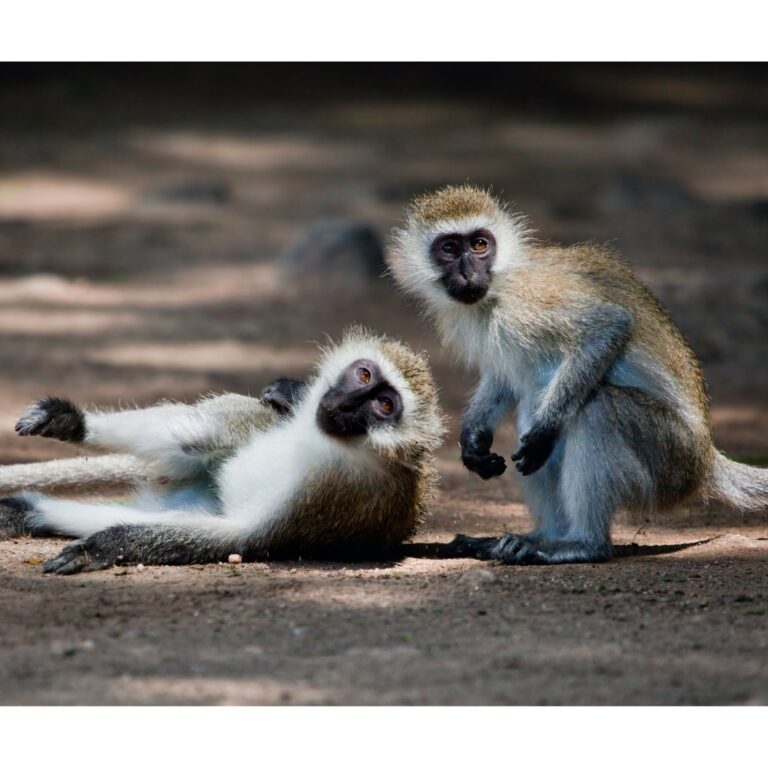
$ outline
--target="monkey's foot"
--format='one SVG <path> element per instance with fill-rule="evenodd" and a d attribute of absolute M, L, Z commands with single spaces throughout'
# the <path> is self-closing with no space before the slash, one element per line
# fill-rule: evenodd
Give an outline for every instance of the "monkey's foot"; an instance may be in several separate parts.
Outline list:
<path fill-rule="evenodd" d="M 76 541 L 64 548 L 56 557 L 49 560 L 43 566 L 43 572 L 66 575 L 109 568 L 122 560 L 120 550 L 109 534 L 110 529 L 98 532 L 86 539 Z"/>
<path fill-rule="evenodd" d="M 589 562 L 600 562 L 610 558 L 612 551 L 610 544 L 597 544 L 564 540 L 541 540 L 536 537 L 508 534 L 499 539 L 494 551 L 494 558 L 506 564 L 539 564 L 537 565 Z"/>
<path fill-rule="evenodd" d="M 15 432 L 21 436 L 37 435 L 80 444 L 85 437 L 85 418 L 83 412 L 71 402 L 58 398 L 50 397 L 35 402 L 22 414 L 15 426 Z"/>
<path fill-rule="evenodd" d="M 451 542 L 447 544 L 443 550 L 443 556 L 447 558 L 474 558 L 484 560 L 496 559 L 495 553 L 495 549 L 501 539 L 494 537 L 474 537 L 461 534 L 457 534 Z"/>
<path fill-rule="evenodd" d="M 472 557 L 483 560 L 498 560 L 506 564 L 531 565 L 555 564 L 605 561 L 611 557 L 612 551 L 610 544 L 599 544 L 562 540 L 552 541 L 542 540 L 534 535 L 524 535 L 508 534 L 500 538 L 486 537 L 479 538 L 459 535 L 447 546 L 446 557 Z"/>
<path fill-rule="evenodd" d="M 25 535 L 29 533 L 27 522 L 28 513 L 32 510 L 32 507 L 25 499 L 17 497 L 10 497 L 8 498 L 0 499 L 0 541 Z"/>

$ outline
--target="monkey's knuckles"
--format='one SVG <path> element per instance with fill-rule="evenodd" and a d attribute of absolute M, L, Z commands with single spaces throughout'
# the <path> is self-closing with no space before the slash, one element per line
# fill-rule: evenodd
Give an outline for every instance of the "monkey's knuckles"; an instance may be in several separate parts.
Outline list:
<path fill-rule="evenodd" d="M 51 437 L 58 438 L 60 434 L 64 431 L 64 427 L 61 416 L 52 416 L 49 412 L 39 409 L 35 411 L 29 411 L 16 423 L 15 428 L 16 433 L 21 436 L 32 436 Z"/>
<path fill-rule="evenodd" d="M 539 550 L 535 544 L 525 537 L 511 534 L 503 537 L 497 546 L 494 553 L 496 559 L 506 564 L 526 565 L 533 564 L 542 564 L 546 562 L 544 554 Z"/>
<path fill-rule="evenodd" d="M 519 472 L 524 475 L 532 474 L 540 469 L 546 462 L 554 449 L 557 437 L 555 433 L 545 432 L 540 433 L 530 432 L 521 437 L 520 446 L 511 458 Z"/>
<path fill-rule="evenodd" d="M 483 560 L 493 559 L 493 549 L 498 540 L 492 537 L 474 537 L 462 534 L 457 534 L 451 542 L 445 546 L 444 557 L 467 558 L 473 558 Z"/>
<path fill-rule="evenodd" d="M 64 548 L 58 556 L 47 561 L 43 566 L 43 572 L 58 575 L 70 575 L 78 573 L 106 569 L 115 564 L 112 560 L 102 557 L 91 551 L 86 542 L 77 542 Z"/>
<path fill-rule="evenodd" d="M 486 480 L 503 474 L 506 470 L 506 462 L 503 456 L 491 453 L 485 454 L 480 454 L 464 452 L 462 455 L 462 460 L 465 467 L 470 471 L 479 475 L 482 479 Z"/>

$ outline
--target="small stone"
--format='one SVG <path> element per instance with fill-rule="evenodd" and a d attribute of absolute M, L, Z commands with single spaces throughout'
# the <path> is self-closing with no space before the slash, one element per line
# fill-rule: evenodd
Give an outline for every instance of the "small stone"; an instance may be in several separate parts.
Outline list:
<path fill-rule="evenodd" d="M 228 564 L 238 564 L 242 563 L 242 555 L 234 553 L 228 556 Z"/>
<path fill-rule="evenodd" d="M 474 568 L 463 573 L 459 579 L 459 583 L 467 586 L 474 591 L 478 591 L 482 588 L 497 581 L 497 576 L 489 568 L 482 567 L 478 568 Z"/>
<path fill-rule="evenodd" d="M 144 566 L 142 563 L 138 563 L 140 564 L 137 564 L 136 569 L 138 571 L 142 571 L 144 570 Z"/>

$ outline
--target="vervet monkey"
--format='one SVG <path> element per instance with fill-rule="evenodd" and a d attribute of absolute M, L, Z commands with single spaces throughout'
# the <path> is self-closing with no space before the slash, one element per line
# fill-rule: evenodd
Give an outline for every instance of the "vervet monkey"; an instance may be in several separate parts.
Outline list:
<path fill-rule="evenodd" d="M 506 459 L 491 451 L 495 429 L 509 409 L 516 405 L 519 446 L 512 459 L 522 476 L 523 493 L 536 526 L 531 534 L 484 539 L 457 536 L 454 552 L 513 563 L 559 563 L 601 561 L 611 555 L 610 526 L 616 508 L 664 509 L 696 495 L 712 497 L 748 511 L 768 508 L 768 471 L 732 462 L 713 447 L 705 383 L 697 360 L 664 309 L 632 272 L 606 248 L 591 244 L 566 247 L 537 243 L 529 236 L 526 221 L 482 189 L 469 185 L 444 188 L 415 199 L 407 210 L 404 228 L 395 231 L 387 263 L 399 284 L 418 299 L 433 318 L 442 341 L 481 376 L 465 414 L 460 443 L 464 466 L 486 479 L 503 474 Z"/>
<path fill-rule="evenodd" d="M 432 452 L 442 438 L 443 424 L 433 380 L 425 358 L 400 343 L 353 328 L 340 344 L 326 349 L 313 380 L 304 389 L 298 383 L 280 385 L 278 397 L 295 387 L 302 391 L 295 403 L 288 397 L 289 414 L 281 418 L 265 401 L 230 395 L 207 399 L 194 406 L 167 404 L 143 410 L 102 413 L 85 412 L 63 401 L 33 406 L 21 420 L 27 431 L 67 433 L 91 446 L 134 453 L 147 463 L 150 475 L 163 481 L 145 486 L 129 504 L 85 504 L 28 494 L 0 501 L 0 531 L 6 535 L 70 535 L 81 538 L 43 566 L 46 572 L 66 574 L 105 568 L 117 563 L 178 564 L 219 561 L 236 552 L 246 559 L 286 557 L 366 557 L 385 554 L 411 536 L 423 516 L 435 482 Z M 32 423 L 58 426 L 30 428 Z"/>

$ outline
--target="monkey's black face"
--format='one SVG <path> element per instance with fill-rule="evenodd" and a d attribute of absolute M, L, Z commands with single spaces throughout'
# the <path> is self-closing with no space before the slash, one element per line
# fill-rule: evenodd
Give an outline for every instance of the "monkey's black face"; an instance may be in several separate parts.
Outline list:
<path fill-rule="evenodd" d="M 377 365 L 369 360 L 362 359 L 354 362 L 342 371 L 337 381 L 325 394 L 320 401 L 316 416 L 318 426 L 325 433 L 333 437 L 346 438 L 364 435 L 371 429 L 381 425 L 397 423 L 402 415 L 402 401 L 396 389 L 385 379 Z"/>
<path fill-rule="evenodd" d="M 430 250 L 433 261 L 441 270 L 441 281 L 449 296 L 459 302 L 472 305 L 483 299 L 488 292 L 492 278 L 491 269 L 496 259 L 496 240 L 487 229 L 480 229 L 468 234 L 441 234 L 433 240 Z"/>

